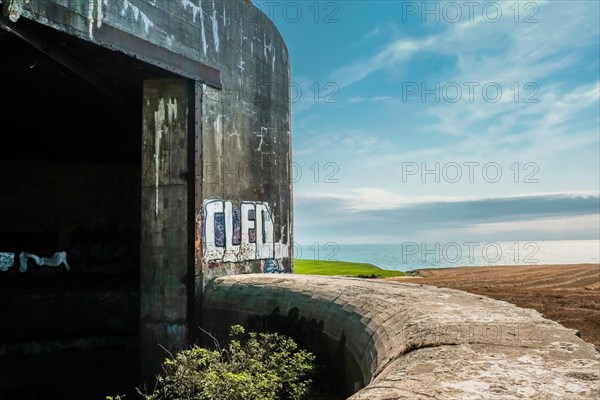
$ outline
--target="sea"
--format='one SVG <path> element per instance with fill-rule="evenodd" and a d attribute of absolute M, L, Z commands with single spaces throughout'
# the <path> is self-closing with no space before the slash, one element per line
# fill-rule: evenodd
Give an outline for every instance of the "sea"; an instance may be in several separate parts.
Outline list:
<path fill-rule="evenodd" d="M 600 263 L 600 240 L 566 240 L 559 241 L 466 242 L 468 241 L 425 243 L 407 242 L 398 244 L 354 245 L 330 243 L 315 243 L 311 245 L 295 246 L 294 257 L 299 259 L 358 262 L 369 263 L 384 269 L 403 271 L 404 272 L 428 268 L 447 268 L 467 266 L 574 264 Z"/>

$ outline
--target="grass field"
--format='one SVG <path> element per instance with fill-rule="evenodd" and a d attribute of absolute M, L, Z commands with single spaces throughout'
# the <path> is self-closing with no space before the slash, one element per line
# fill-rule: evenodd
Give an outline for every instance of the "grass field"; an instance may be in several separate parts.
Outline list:
<path fill-rule="evenodd" d="M 331 276 L 346 276 L 368 278 L 382 278 L 404 276 L 403 272 L 397 271 L 385 270 L 368 263 L 357 263 L 338 261 L 325 261 L 303 260 L 294 260 L 294 272 L 297 274 Z"/>

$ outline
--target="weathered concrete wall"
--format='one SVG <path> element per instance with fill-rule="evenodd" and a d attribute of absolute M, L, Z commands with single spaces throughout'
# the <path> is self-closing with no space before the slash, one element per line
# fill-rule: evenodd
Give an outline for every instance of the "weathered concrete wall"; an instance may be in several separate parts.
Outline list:
<path fill-rule="evenodd" d="M 230 201 L 232 212 L 196 210 L 196 215 L 211 218 L 211 225 L 202 225 L 202 217 L 197 220 L 199 235 L 211 239 L 224 231 L 225 243 L 203 243 L 202 271 L 204 284 L 213 277 L 225 274 L 247 272 L 291 272 L 292 216 L 290 166 L 290 115 L 289 92 L 290 72 L 287 48 L 274 25 L 262 12 L 244 0 L 211 1 L 205 0 L 160 0 L 151 2 L 142 0 L 96 0 L 84 1 L 62 0 L 32 0 L 22 7 L 22 16 L 103 46 L 121 51 L 204 84 L 202 92 L 201 151 L 197 160 L 201 167 L 196 169 L 196 178 L 201 181 L 202 204 L 214 204 L 215 200 L 223 201 L 223 210 Z M 236 226 L 245 222 L 244 230 L 254 229 L 254 234 L 236 236 Z M 244 202 L 252 206 L 249 215 L 241 215 L 241 209 Z M 261 236 L 265 243 L 255 243 Z M 216 221 L 211 217 L 221 212 Z"/>
<path fill-rule="evenodd" d="M 110 102 L 122 103 L 132 116 L 143 108 L 142 134 L 129 124 L 123 135 L 141 143 L 141 214 L 139 225 L 141 231 L 140 326 L 142 364 L 149 375 L 165 355 L 159 344 L 174 352 L 194 340 L 199 316 L 198 309 L 203 288 L 214 277 L 228 274 L 252 272 L 292 272 L 292 227 L 289 81 L 290 69 L 286 46 L 272 22 L 247 0 L 11 0 L 4 0 L 0 27 L 7 35 L 25 41 L 16 44 L 37 50 L 59 65 L 63 74 L 74 74 L 85 88 L 107 94 Z M 90 120 L 114 118 L 115 114 L 90 111 Z M 130 104 L 141 92 L 142 80 L 144 84 L 144 102 Z M 130 56 L 120 58 L 97 45 Z"/>
<path fill-rule="evenodd" d="M 221 320 L 210 319 L 205 327 L 217 331 L 232 323 L 247 323 L 256 317 L 272 314 L 276 308 L 281 315 L 287 315 L 291 309 L 297 313 L 296 317 L 315 321 L 325 336 L 337 342 L 343 341 L 346 348 L 359 366 L 360 379 L 348 383 L 360 390 L 350 398 L 370 400 L 397 398 L 423 399 L 430 398 L 459 399 L 469 398 L 496 399 L 527 398 L 586 399 L 597 398 L 600 394 L 600 356 L 593 347 L 576 336 L 576 332 L 544 318 L 534 310 L 519 308 L 511 304 L 460 291 L 413 284 L 404 284 L 356 279 L 303 276 L 286 276 L 247 275 L 217 278 L 205 293 L 203 311 L 208 315 L 221 315 Z"/>
<path fill-rule="evenodd" d="M 203 272 L 205 284 L 213 277 L 225 274 L 248 272 L 291 272 L 292 215 L 290 167 L 291 155 L 289 86 L 290 78 L 289 60 L 286 46 L 273 24 L 261 12 L 241 1 L 202 2 L 202 11 L 191 7 L 190 2 L 183 1 L 186 10 L 193 9 L 205 33 L 201 33 L 200 59 L 221 71 L 222 91 L 209 86 L 204 87 L 202 122 L 203 136 L 203 165 L 202 194 L 206 205 L 213 199 L 221 199 L 232 202 L 232 216 L 227 212 L 228 203 L 223 203 L 225 221 L 224 228 L 226 247 L 213 246 L 213 238 L 206 237 L 213 226 L 205 225 Z M 236 209 L 239 210 L 242 228 L 238 235 L 235 227 Z M 254 228 L 255 238 L 247 237 L 249 225 Z M 248 218 L 248 212 L 254 214 L 254 219 Z M 264 231 L 263 243 L 259 240 Z"/>
<path fill-rule="evenodd" d="M 189 81 L 182 79 L 149 81 L 144 82 L 144 95 L 142 161 L 142 189 L 141 282 L 140 334 L 143 357 L 142 366 L 149 369 L 147 375 L 151 375 L 153 369 L 163 361 L 164 355 L 155 350 L 158 342 L 172 351 L 182 350 L 190 342 L 191 328 L 195 325 L 194 310 L 189 304 L 195 297 L 194 273 L 190 258 L 191 241 L 189 237 L 190 213 L 188 209 L 190 182 L 187 176 L 189 147 L 194 143 L 189 136 L 190 114 L 194 107 L 194 96 L 189 95 Z"/>

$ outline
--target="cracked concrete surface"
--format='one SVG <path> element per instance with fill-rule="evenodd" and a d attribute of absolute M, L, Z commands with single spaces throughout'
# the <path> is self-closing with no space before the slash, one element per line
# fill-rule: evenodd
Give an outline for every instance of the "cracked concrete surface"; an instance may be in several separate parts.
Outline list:
<path fill-rule="evenodd" d="M 323 322 L 323 333 L 337 342 L 344 334 L 346 348 L 358 363 L 366 386 L 351 396 L 352 400 L 424 399 L 433 398 L 456 399 L 594 399 L 600 397 L 600 354 L 589 344 L 577 337 L 576 331 L 544 318 L 535 310 L 519 308 L 509 303 L 461 291 L 415 284 L 332 277 L 299 276 L 242 275 L 217 278 L 207 289 L 202 308 L 216 312 L 234 311 L 239 315 L 268 315 L 278 306 L 283 314 L 296 307 L 302 316 Z"/>

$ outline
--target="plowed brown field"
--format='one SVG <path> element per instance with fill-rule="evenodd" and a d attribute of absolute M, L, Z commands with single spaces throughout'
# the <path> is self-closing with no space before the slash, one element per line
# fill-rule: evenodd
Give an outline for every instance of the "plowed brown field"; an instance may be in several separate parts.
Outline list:
<path fill-rule="evenodd" d="M 467 267 L 444 269 L 426 269 L 418 271 L 419 277 L 390 278 L 404 282 L 411 282 L 458 289 L 510 302 L 518 306 L 535 309 L 549 319 L 555 320 L 567 327 L 579 330 L 584 340 L 595 345 L 600 353 L 600 264 L 583 264 L 578 265 L 497 266 L 491 267 Z"/>

